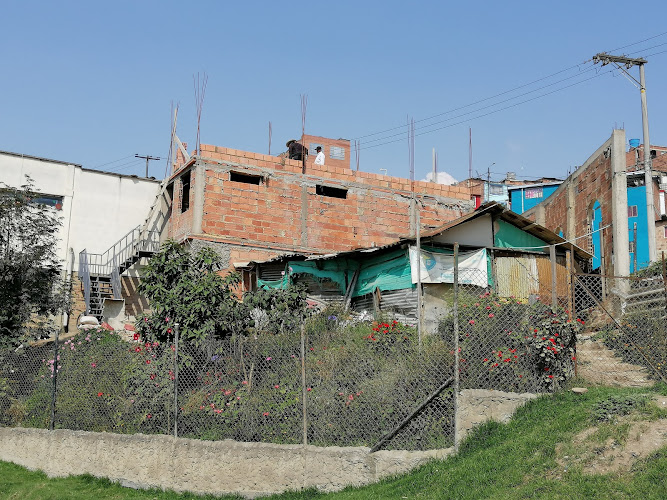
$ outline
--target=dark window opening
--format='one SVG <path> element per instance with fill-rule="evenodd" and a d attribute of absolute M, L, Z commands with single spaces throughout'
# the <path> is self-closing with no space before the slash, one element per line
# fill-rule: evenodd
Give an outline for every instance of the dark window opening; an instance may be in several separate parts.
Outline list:
<path fill-rule="evenodd" d="M 230 175 L 229 180 L 233 182 L 237 182 L 256 185 L 260 185 L 263 179 L 262 176 L 243 173 L 240 172 L 230 171 Z"/>
<path fill-rule="evenodd" d="M 316 185 L 316 194 L 324 196 L 342 199 L 347 199 L 347 190 L 345 189 L 337 188 L 328 186 L 320 185 Z"/>
<path fill-rule="evenodd" d="M 45 205 L 53 208 L 57 210 L 62 210 L 63 198 L 58 196 L 41 195 L 41 196 L 33 198 L 31 201 L 36 204 Z"/>
<path fill-rule="evenodd" d="M 189 209 L 190 199 L 191 176 L 191 172 L 189 171 L 180 177 L 182 189 L 181 196 L 181 213 L 185 212 Z"/>

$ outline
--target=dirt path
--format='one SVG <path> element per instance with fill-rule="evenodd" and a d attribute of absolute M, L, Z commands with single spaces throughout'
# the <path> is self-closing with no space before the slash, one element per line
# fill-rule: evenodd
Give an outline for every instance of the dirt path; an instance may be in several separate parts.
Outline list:
<path fill-rule="evenodd" d="M 654 381 L 650 380 L 645 368 L 637 365 L 626 363 L 616 356 L 613 351 L 607 348 L 602 341 L 597 341 L 586 335 L 581 335 L 577 343 L 577 375 L 592 384 L 627 387 L 645 387 L 653 385 Z"/>

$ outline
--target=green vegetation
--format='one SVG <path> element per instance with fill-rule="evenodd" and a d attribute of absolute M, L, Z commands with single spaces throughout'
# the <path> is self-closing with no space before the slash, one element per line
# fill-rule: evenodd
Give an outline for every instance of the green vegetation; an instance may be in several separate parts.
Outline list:
<path fill-rule="evenodd" d="M 434 461 L 408 474 L 384 480 L 377 484 L 361 488 L 349 488 L 336 494 L 324 495 L 311 490 L 274 496 L 276 500 L 301 500 L 323 497 L 339 500 L 352 499 L 414 498 L 433 499 L 447 498 L 468 499 L 492 498 L 515 499 L 525 498 L 566 499 L 593 498 L 661 499 L 667 497 L 667 447 L 663 447 L 648 458 L 640 460 L 626 470 L 611 474 L 585 474 L 579 465 L 563 469 L 558 462 L 557 445 L 572 443 L 574 436 L 597 423 L 596 410 L 606 402 L 645 399 L 648 406 L 654 406 L 646 398 L 657 393 L 667 394 L 665 385 L 652 389 L 616 389 L 596 387 L 582 395 L 566 392 L 539 398 L 520 409 L 508 424 L 488 423 L 481 426 L 461 445 L 459 454 L 443 461 Z M 77 478 L 46 480 L 43 475 L 26 471 L 13 465 L 0 464 L 0 495 L 0 499 L 19 498 L 190 498 L 164 494 L 137 492 L 89 478 Z M 127 491 L 126 495 L 120 496 L 120 491 Z"/>
<path fill-rule="evenodd" d="M 50 336 L 56 326 L 48 317 L 69 310 L 69 286 L 62 277 L 62 264 L 56 252 L 57 234 L 61 224 L 61 218 L 55 209 L 44 204 L 39 194 L 34 192 L 32 181 L 26 176 L 26 183 L 19 188 L 12 188 L 0 182 L 0 349 L 15 347 L 28 340 Z"/>

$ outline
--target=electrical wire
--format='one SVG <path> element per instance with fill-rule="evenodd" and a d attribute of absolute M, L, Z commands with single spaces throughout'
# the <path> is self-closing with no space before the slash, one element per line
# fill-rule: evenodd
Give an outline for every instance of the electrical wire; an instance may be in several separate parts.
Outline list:
<path fill-rule="evenodd" d="M 487 106 L 482 107 L 471 111 L 454 116 L 450 118 L 425 125 L 421 127 L 423 129 L 437 125 L 472 114 L 518 99 L 532 93 L 538 92 L 545 89 L 566 81 L 579 77 L 584 74 L 597 69 L 598 68 L 592 67 L 587 70 L 578 74 L 538 88 L 525 93 L 519 96 L 512 97 Z M 399 136 L 403 137 L 405 132 L 400 132 L 395 134 L 381 138 L 368 141 L 364 144 L 367 144 L 388 139 Z"/>
<path fill-rule="evenodd" d="M 415 123 L 420 123 L 431 120 L 435 118 L 480 104 L 517 91 L 576 68 L 581 70 L 581 66 L 590 63 L 593 59 L 589 59 L 579 64 L 568 67 L 551 74 L 528 83 L 513 88 L 508 90 L 463 106 L 459 107 L 421 119 L 415 120 Z M 403 133 L 395 134 L 365 142 L 380 142 L 404 134 L 406 125 L 404 124 L 377 132 L 362 135 L 355 138 L 357 140 L 384 134 L 398 130 L 403 130 Z M 665 35 L 667 35 L 667 31 L 638 41 L 606 52 L 613 52 L 621 49 L 638 45 Z M 643 52 L 666 44 L 660 44 L 652 47 L 642 49 Z M 522 96 L 517 96 L 501 102 L 505 102 Z M 562 81 L 578 76 L 578 75 L 566 78 Z M 555 83 L 542 87 L 543 88 L 557 84 Z M 541 90 L 537 89 L 527 93 L 531 93 Z M 648 56 L 660 54 L 664 52 L 659 52 Z M 591 71 L 591 67 L 583 72 Z M 500 103 L 496 103 L 489 106 L 492 107 Z M 360 149 L 366 149 L 369 147 L 363 147 Z"/>
<path fill-rule="evenodd" d="M 89 168 L 93 169 L 97 169 L 104 166 L 119 162 L 127 159 L 133 157 L 133 155 L 129 155 L 129 156 L 124 157 L 116 160 L 101 164 L 91 167 Z"/>
<path fill-rule="evenodd" d="M 622 49 L 640 44 L 653 39 L 657 38 L 661 36 L 667 35 L 667 32 L 664 32 L 657 35 L 647 38 L 643 40 L 626 45 L 621 47 L 606 51 L 606 53 L 613 52 L 615 52 Z"/>
<path fill-rule="evenodd" d="M 577 68 L 592 61 L 591 59 L 569 67 L 533 81 L 499 93 L 489 97 L 476 101 L 472 103 L 445 111 L 426 118 L 415 120 L 415 123 L 426 121 L 454 112 L 497 98 L 511 93 L 534 84 L 570 70 Z M 408 125 L 401 125 L 384 130 L 356 137 L 357 140 L 364 138 L 382 134 L 406 127 Z"/>
<path fill-rule="evenodd" d="M 497 113 L 547 96 L 566 89 L 589 81 L 615 71 L 615 69 L 601 72 L 589 78 L 565 86 L 526 100 L 495 110 L 471 118 L 433 129 L 414 134 L 417 136 L 423 135 L 449 128 Z M 387 139 L 401 135 L 399 138 L 376 144 L 369 145 L 364 147 L 360 147 L 359 150 L 375 148 L 404 140 L 404 134 L 395 134 L 386 138 Z M 493 107 L 494 106 L 489 106 L 486 108 Z M 477 111 L 485 109 L 483 108 Z"/>

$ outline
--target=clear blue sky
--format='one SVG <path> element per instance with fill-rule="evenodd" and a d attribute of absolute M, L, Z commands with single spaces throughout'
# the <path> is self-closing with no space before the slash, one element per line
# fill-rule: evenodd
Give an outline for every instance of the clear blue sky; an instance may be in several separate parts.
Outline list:
<path fill-rule="evenodd" d="M 273 125 L 272 153 L 301 132 L 300 93 L 308 96 L 306 133 L 361 140 L 360 170 L 409 177 L 406 116 L 416 119 L 415 176 L 422 179 L 431 167 L 431 148 L 437 148 L 440 168 L 460 180 L 468 175 L 468 126 L 473 130 L 473 170 L 485 174 L 490 165 L 493 180 L 512 170 L 520 177 L 563 176 L 586 160 L 610 135 L 613 127 L 625 127 L 628 138 L 642 138 L 639 90 L 617 71 L 608 74 L 608 65 L 597 74 L 588 60 L 597 52 L 614 50 L 634 57 L 649 56 L 646 67 L 651 143 L 667 145 L 667 32 L 664 22 L 667 1 L 649 0 L 635 6 L 630 1 L 527 2 L 433 1 L 244 2 L 200 1 L 34 2 L 5 1 L 0 19 L 0 53 L 3 69 L 0 81 L 0 149 L 72 162 L 88 167 L 143 175 L 144 163 L 133 159 L 135 153 L 166 157 L 169 147 L 171 102 L 180 103 L 178 134 L 184 142 L 194 143 L 196 128 L 193 75 L 206 72 L 208 79 L 201 124 L 201 142 L 265 153 L 268 146 L 268 121 Z M 164 176 L 166 161 L 152 162 L 150 175 Z M 370 134 L 403 126 L 379 135 Z"/>

